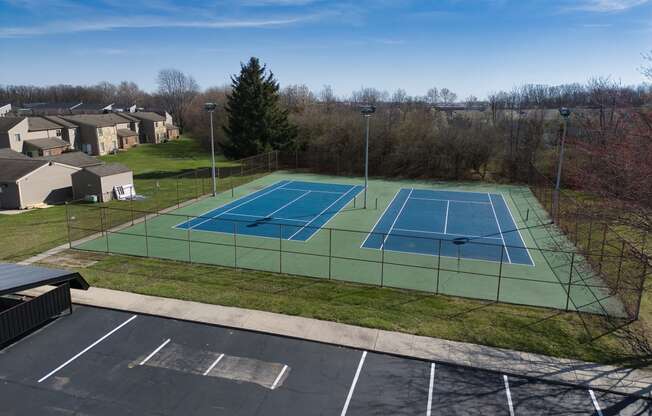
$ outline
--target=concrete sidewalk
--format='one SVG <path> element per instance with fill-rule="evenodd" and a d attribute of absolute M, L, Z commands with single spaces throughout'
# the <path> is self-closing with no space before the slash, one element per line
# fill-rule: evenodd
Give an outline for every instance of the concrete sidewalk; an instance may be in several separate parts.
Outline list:
<path fill-rule="evenodd" d="M 552 357 L 472 344 L 354 326 L 332 322 L 259 311 L 150 296 L 99 288 L 91 288 L 87 291 L 72 290 L 74 303 L 161 316 L 303 339 L 439 362 L 457 364 L 497 371 L 508 374 L 538 377 L 547 380 L 581 385 L 587 388 L 605 389 L 652 399 L 652 372 Z M 37 295 L 48 289 L 40 288 L 25 293 L 29 295 Z"/>

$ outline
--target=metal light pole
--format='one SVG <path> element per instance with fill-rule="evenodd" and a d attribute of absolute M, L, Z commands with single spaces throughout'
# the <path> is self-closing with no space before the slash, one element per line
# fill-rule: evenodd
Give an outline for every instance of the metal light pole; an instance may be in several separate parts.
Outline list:
<path fill-rule="evenodd" d="M 206 111 L 210 113 L 210 119 L 211 141 L 211 150 L 212 170 L 211 174 L 212 182 L 212 194 L 215 198 L 217 192 L 216 173 L 214 143 L 213 114 L 217 106 L 215 103 L 205 103 L 204 108 Z"/>
<path fill-rule="evenodd" d="M 563 130 L 560 146 L 558 166 L 556 182 L 554 199 L 553 220 L 558 217 L 559 206 L 560 192 L 560 186 L 564 153 L 565 142 L 567 133 L 568 124 L 568 120 L 572 111 L 569 108 L 563 107 L 559 109 L 560 116 L 561 115 L 564 121 Z"/>
<path fill-rule="evenodd" d="M 366 120 L 365 150 L 365 175 L 364 198 L 364 208 L 367 209 L 367 199 L 368 177 L 368 161 L 369 139 L 369 129 L 371 114 L 375 113 L 376 107 L 371 105 L 362 107 L 361 113 Z"/>

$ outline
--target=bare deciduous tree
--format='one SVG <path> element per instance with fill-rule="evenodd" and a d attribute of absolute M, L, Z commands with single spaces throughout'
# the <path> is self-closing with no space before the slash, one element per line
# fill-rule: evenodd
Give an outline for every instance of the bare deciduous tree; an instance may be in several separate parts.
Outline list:
<path fill-rule="evenodd" d="M 158 91 L 158 97 L 165 110 L 171 114 L 178 124 L 181 131 L 183 131 L 185 124 L 185 111 L 189 104 L 199 91 L 199 86 L 193 77 L 175 69 L 164 69 L 159 72 L 157 77 Z"/>

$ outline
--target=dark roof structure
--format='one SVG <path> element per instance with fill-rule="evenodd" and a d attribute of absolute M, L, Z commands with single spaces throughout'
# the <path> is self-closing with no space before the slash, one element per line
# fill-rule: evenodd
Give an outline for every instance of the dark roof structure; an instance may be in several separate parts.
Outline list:
<path fill-rule="evenodd" d="M 117 131 L 117 135 L 120 137 L 129 137 L 138 136 L 138 132 L 137 134 L 135 131 L 128 129 L 118 129 Z"/>
<path fill-rule="evenodd" d="M 26 175 L 43 166 L 50 162 L 43 160 L 35 160 L 31 159 L 3 159 L 0 165 L 0 182 L 15 182 Z"/>
<path fill-rule="evenodd" d="M 71 152 L 66 152 L 59 155 L 48 156 L 38 157 L 34 159 L 45 160 L 80 168 L 83 168 L 91 166 L 96 166 L 105 163 L 96 158 L 79 151 L 75 151 Z"/>
<path fill-rule="evenodd" d="M 139 122 L 140 120 L 132 115 L 134 113 L 126 112 L 115 112 L 112 114 L 115 114 L 130 121 L 135 122 Z"/>
<path fill-rule="evenodd" d="M 114 126 L 117 124 L 128 123 L 130 120 L 122 116 L 115 113 L 107 113 L 105 114 L 84 114 L 67 116 L 63 116 L 64 119 L 69 121 L 73 123 L 80 124 L 90 125 L 96 127 L 105 127 Z"/>
<path fill-rule="evenodd" d="M 42 138 L 38 139 L 25 140 L 25 144 L 41 150 L 46 150 L 58 148 L 67 148 L 71 145 L 69 143 L 63 140 L 56 138 Z"/>
<path fill-rule="evenodd" d="M 0 117 L 0 131 L 7 131 L 9 130 L 26 118 L 24 117 Z"/>
<path fill-rule="evenodd" d="M 145 111 L 141 112 L 130 113 L 130 115 L 139 119 L 157 122 L 161 121 L 165 121 L 166 118 L 163 116 L 154 112 L 150 112 Z"/>
<path fill-rule="evenodd" d="M 68 282 L 72 288 L 85 290 L 89 288 L 89 284 L 86 281 L 79 273 L 63 270 L 31 266 L 25 266 L 8 263 L 0 263 L 0 296 L 14 293 L 46 285 L 59 285 Z"/>
<path fill-rule="evenodd" d="M 124 165 L 119 163 L 111 163 L 113 164 L 108 164 L 88 167 L 84 169 L 84 170 L 89 172 L 97 176 L 101 177 L 110 176 L 116 174 L 131 172 L 131 169 Z"/>
<path fill-rule="evenodd" d="M 28 130 L 31 131 L 57 130 L 62 128 L 62 126 L 51 121 L 43 117 L 28 117 Z"/>
<path fill-rule="evenodd" d="M 1 149 L 0 150 L 0 159 L 13 159 L 26 160 L 30 160 L 31 158 L 26 155 L 23 154 L 15 151 L 9 148 L 3 148 Z"/>
<path fill-rule="evenodd" d="M 46 119 L 61 126 L 69 128 L 75 128 L 78 126 L 58 116 L 44 116 L 42 117 Z"/>

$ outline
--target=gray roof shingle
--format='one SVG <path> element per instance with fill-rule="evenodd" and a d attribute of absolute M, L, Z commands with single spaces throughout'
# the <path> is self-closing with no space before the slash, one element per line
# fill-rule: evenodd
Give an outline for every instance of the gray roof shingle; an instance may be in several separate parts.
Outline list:
<path fill-rule="evenodd" d="M 134 131 L 129 129 L 118 129 L 117 131 L 117 135 L 120 137 L 126 137 L 139 136 L 137 135 L 139 134 Z"/>
<path fill-rule="evenodd" d="M 0 117 L 0 131 L 7 131 L 9 130 L 26 118 L 24 117 Z"/>
<path fill-rule="evenodd" d="M 3 159 L 0 163 L 0 182 L 14 182 L 37 169 L 49 163 L 50 162 L 44 160 L 22 159 Z"/>
<path fill-rule="evenodd" d="M 36 148 L 45 150 L 57 148 L 67 148 L 71 145 L 67 142 L 57 138 L 42 138 L 38 139 L 25 140 L 25 144 Z"/>
<path fill-rule="evenodd" d="M 4 148 L 0 149 L 0 159 L 20 159 L 24 160 L 29 159 L 31 158 L 21 153 L 15 151 L 9 148 Z"/>
<path fill-rule="evenodd" d="M 53 122 L 42 117 L 28 117 L 28 131 L 32 131 L 55 130 L 62 129 L 62 126 Z"/>
<path fill-rule="evenodd" d="M 78 126 L 58 116 L 44 116 L 42 117 L 61 126 L 69 128 L 75 128 Z"/>
<path fill-rule="evenodd" d="M 80 124 L 90 125 L 96 127 L 105 127 L 114 126 L 117 124 L 127 123 L 131 121 L 115 113 L 108 113 L 106 114 L 83 114 L 79 115 L 61 116 L 66 120 L 67 120 L 73 123 Z"/>
<path fill-rule="evenodd" d="M 83 169 L 89 172 L 101 177 L 110 176 L 116 174 L 131 172 L 131 169 L 124 165 L 119 163 L 114 163 L 110 164 L 87 167 Z"/>
<path fill-rule="evenodd" d="M 104 163 L 100 160 L 94 157 L 88 155 L 82 152 L 76 151 L 71 152 L 66 152 L 59 155 L 38 157 L 39 160 L 44 160 L 51 161 L 71 166 L 82 168 L 92 166 L 100 165 Z"/>
<path fill-rule="evenodd" d="M 133 113 L 130 113 L 130 115 L 139 119 L 158 122 L 156 121 L 165 121 L 166 118 L 163 116 L 154 112 L 137 112 Z"/>

